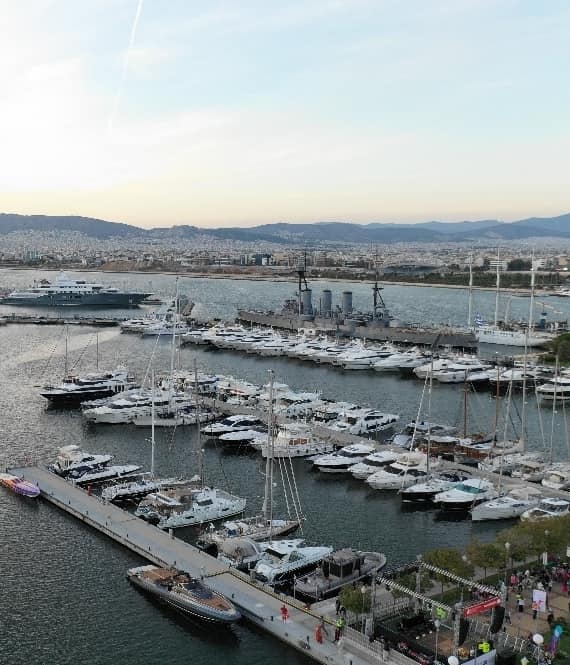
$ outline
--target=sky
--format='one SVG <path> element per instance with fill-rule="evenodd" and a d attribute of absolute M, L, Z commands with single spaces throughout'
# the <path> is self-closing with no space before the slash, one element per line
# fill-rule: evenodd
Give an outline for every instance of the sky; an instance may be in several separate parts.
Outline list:
<path fill-rule="evenodd" d="M 557 215 L 570 210 L 570 4 L 565 0 L 208 0 L 0 0 L 3 31 L 0 46 L 0 212 L 78 214 L 150 227 L 187 223 L 202 226 L 246 226 L 281 221 L 415 222 L 428 220 L 503 219 Z"/>

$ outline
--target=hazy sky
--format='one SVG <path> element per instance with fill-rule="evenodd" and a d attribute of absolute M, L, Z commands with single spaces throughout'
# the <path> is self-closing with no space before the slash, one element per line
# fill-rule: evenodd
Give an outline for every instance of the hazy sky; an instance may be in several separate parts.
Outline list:
<path fill-rule="evenodd" d="M 273 221 L 354 220 L 359 222 L 481 218 L 513 219 L 534 215 L 550 215 L 570 211 L 570 3 L 566 0 L 208 0 L 0 0 L 2 34 L 0 49 L 0 212 L 81 214 L 148 226 L 188 223 L 200 225 L 254 224 Z"/>

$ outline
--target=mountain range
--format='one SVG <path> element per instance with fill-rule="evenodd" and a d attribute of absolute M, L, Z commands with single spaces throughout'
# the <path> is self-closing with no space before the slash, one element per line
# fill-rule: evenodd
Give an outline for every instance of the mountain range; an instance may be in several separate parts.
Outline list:
<path fill-rule="evenodd" d="M 182 225 L 165 228 L 146 229 L 126 224 L 79 216 L 22 215 L 0 212 L 0 235 L 18 231 L 70 231 L 79 232 L 93 238 L 104 239 L 122 238 L 189 239 L 204 236 L 221 239 L 255 242 L 263 241 L 281 244 L 293 244 L 316 245 L 326 243 L 351 244 L 386 244 L 400 242 L 464 242 L 480 240 L 498 241 L 549 237 L 570 238 L 570 213 L 548 218 L 530 218 L 508 223 L 492 220 L 449 222 L 432 221 L 413 224 L 378 223 L 360 224 L 344 222 L 274 223 L 252 227 L 210 228 Z"/>

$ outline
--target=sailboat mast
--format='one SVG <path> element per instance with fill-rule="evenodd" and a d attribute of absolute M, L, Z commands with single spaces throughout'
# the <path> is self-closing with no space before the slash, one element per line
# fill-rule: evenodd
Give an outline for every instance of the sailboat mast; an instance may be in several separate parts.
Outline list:
<path fill-rule="evenodd" d="M 473 288 L 473 279 L 472 262 L 473 256 L 471 252 L 469 258 L 469 291 L 468 308 L 468 312 L 467 325 L 469 328 L 472 324 L 472 310 Z"/>
<path fill-rule="evenodd" d="M 496 270 L 496 298 L 495 303 L 494 326 L 497 327 L 498 325 L 498 313 L 499 309 L 500 287 L 500 251 L 498 247 L 497 251 Z"/>
<path fill-rule="evenodd" d="M 96 369 L 99 370 L 99 334 L 100 333 L 96 332 Z"/>
<path fill-rule="evenodd" d="M 530 333 L 533 329 L 534 325 L 534 308 L 535 286 L 535 275 L 536 275 L 534 263 L 534 251 L 531 260 L 531 274 L 530 295 L 529 316 L 528 329 Z"/>
<path fill-rule="evenodd" d="M 155 475 L 155 385 L 154 370 L 151 370 L 151 384 L 152 388 L 151 399 L 151 471 L 150 471 L 152 479 Z"/>
<path fill-rule="evenodd" d="M 463 437 L 466 438 L 467 436 L 467 419 L 468 415 L 467 408 L 467 381 L 465 377 L 464 386 L 464 395 L 463 414 L 464 418 L 463 425 Z M 466 376 L 467 378 L 467 371 Z"/>
<path fill-rule="evenodd" d="M 526 404 L 527 382 L 527 364 L 528 342 L 529 332 L 528 328 L 525 332 L 524 345 L 523 368 L 522 396 L 521 419 L 521 429 L 520 440 L 521 450 L 524 454 L 526 447 Z"/>
<path fill-rule="evenodd" d="M 273 370 L 269 370 L 269 404 L 268 427 L 268 437 L 265 476 L 266 474 L 265 493 L 263 506 L 264 518 L 269 522 L 269 539 L 271 543 L 272 537 L 273 507 L 273 467 L 274 445 L 274 425 L 273 421 L 274 417 L 273 410 L 274 382 L 274 374 Z"/>
<path fill-rule="evenodd" d="M 68 374 L 68 351 L 69 333 L 69 329 L 68 325 L 66 325 L 65 330 L 65 348 L 64 371 L 64 379 L 66 379 Z"/>
<path fill-rule="evenodd" d="M 494 433 L 493 443 L 496 444 L 499 419 L 500 399 L 500 390 L 499 392 L 500 384 L 499 380 L 500 374 L 500 368 L 497 363 L 496 371 L 497 369 L 496 378 L 495 408 Z"/>
<path fill-rule="evenodd" d="M 201 485 L 203 486 L 204 482 L 204 472 L 203 453 L 201 441 L 200 407 L 198 396 L 198 379 L 197 362 L 194 358 L 194 387 L 196 406 L 197 435 L 198 457 L 198 465 Z"/>

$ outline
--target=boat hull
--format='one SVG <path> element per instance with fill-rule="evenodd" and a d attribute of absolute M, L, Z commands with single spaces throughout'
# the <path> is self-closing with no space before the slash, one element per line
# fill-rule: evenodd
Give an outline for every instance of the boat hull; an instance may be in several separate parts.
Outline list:
<path fill-rule="evenodd" d="M 45 294 L 35 298 L 30 298 L 6 297 L 0 300 L 0 304 L 5 305 L 32 307 L 89 307 L 112 308 L 127 308 L 138 307 L 145 298 L 151 294 L 143 293 L 110 293 L 88 294 L 61 293 L 52 295 Z"/>
<path fill-rule="evenodd" d="M 162 589 L 153 584 L 147 582 L 132 574 L 128 574 L 127 577 L 132 584 L 147 594 L 164 604 L 181 613 L 199 620 L 211 623 L 233 623 L 239 620 L 242 616 L 235 609 L 233 613 L 224 613 L 216 611 L 197 602 L 192 602 L 186 597 L 176 597 L 181 594 L 174 594 L 166 589 Z"/>

